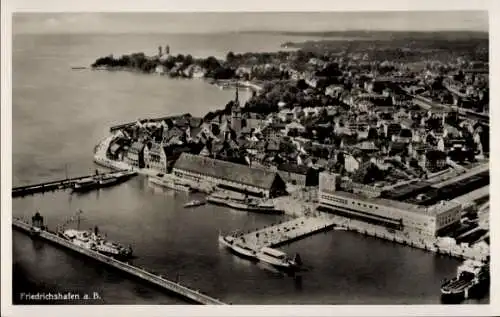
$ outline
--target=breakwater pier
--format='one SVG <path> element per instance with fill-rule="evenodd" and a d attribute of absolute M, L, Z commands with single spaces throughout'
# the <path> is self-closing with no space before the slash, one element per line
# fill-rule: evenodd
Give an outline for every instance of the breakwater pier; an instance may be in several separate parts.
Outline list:
<path fill-rule="evenodd" d="M 40 193 L 62 189 L 66 189 L 72 186 L 77 180 L 81 180 L 92 176 L 83 176 L 69 179 L 59 180 L 48 182 L 42 183 L 23 186 L 13 187 L 12 190 L 12 197 L 20 197 L 33 194 Z"/>
<path fill-rule="evenodd" d="M 487 258 L 489 251 L 473 245 L 451 244 L 445 243 L 438 237 L 427 237 L 401 232 L 392 232 L 386 228 L 379 226 L 356 220 L 321 212 L 317 212 L 315 216 L 308 216 L 300 217 L 238 236 L 240 243 L 253 250 L 258 251 L 264 247 L 275 248 L 311 235 L 320 232 L 335 228 L 339 228 L 343 230 L 356 232 L 360 234 L 393 242 L 442 255 L 465 259 L 483 260 Z"/>
<path fill-rule="evenodd" d="M 87 180 L 85 179 L 96 181 L 96 182 L 100 179 L 110 177 L 117 177 L 119 173 L 115 172 L 109 173 L 101 173 L 93 175 L 81 176 L 82 177 L 69 178 L 41 183 L 29 185 L 14 187 L 12 189 L 12 197 L 21 197 L 38 193 L 41 193 L 58 190 L 64 190 L 73 187 L 78 181 Z"/>
<path fill-rule="evenodd" d="M 78 253 L 83 256 L 86 256 L 109 266 L 131 275 L 142 280 L 150 283 L 195 303 L 207 305 L 225 305 L 225 303 L 219 300 L 180 284 L 169 280 L 161 276 L 156 275 L 143 269 L 91 250 L 78 246 L 58 236 L 54 233 L 46 230 L 41 230 L 34 238 L 43 240 L 49 242 L 58 246 Z M 17 219 L 13 219 L 12 224 L 13 228 L 17 230 L 29 234 L 33 233 L 31 225 L 22 221 Z"/>
<path fill-rule="evenodd" d="M 244 235 L 240 236 L 245 241 L 245 245 L 253 250 L 257 251 L 264 247 L 277 247 L 300 239 L 316 233 L 330 229 L 336 225 L 336 221 L 323 217 L 301 217 L 257 230 Z"/>

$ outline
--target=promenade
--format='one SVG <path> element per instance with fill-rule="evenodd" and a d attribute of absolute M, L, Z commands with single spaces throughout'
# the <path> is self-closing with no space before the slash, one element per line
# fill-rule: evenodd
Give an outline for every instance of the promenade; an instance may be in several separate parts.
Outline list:
<path fill-rule="evenodd" d="M 312 234 L 332 228 L 337 223 L 332 218 L 318 216 L 320 217 L 301 217 L 257 230 L 239 237 L 243 239 L 245 245 L 256 251 L 257 251 L 264 247 L 276 247 L 303 238 Z"/>

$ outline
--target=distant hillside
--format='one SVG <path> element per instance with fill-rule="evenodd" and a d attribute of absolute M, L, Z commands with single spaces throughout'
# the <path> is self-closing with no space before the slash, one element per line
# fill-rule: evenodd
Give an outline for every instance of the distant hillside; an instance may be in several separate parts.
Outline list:
<path fill-rule="evenodd" d="M 470 31 L 434 31 L 430 32 L 420 31 L 381 31 L 359 30 L 333 31 L 278 31 L 243 31 L 239 33 L 256 34 L 271 34 L 289 36 L 300 36 L 323 37 L 350 37 L 371 39 L 375 40 L 398 39 L 407 39 L 422 40 L 437 39 L 446 40 L 477 39 L 488 39 L 489 35 L 488 32 Z"/>

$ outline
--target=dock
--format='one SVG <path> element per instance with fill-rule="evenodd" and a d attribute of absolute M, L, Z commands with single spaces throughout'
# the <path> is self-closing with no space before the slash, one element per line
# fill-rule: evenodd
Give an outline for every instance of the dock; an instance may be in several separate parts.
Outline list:
<path fill-rule="evenodd" d="M 110 173 L 106 173 L 95 175 L 90 175 L 78 177 L 52 181 L 41 183 L 29 185 L 13 187 L 12 190 L 12 197 L 21 197 L 38 193 L 43 193 L 51 191 L 60 190 L 64 190 L 69 188 L 73 186 L 77 181 L 85 179 L 89 179 L 97 177 L 110 176 L 117 172 L 112 172 Z"/>
<path fill-rule="evenodd" d="M 143 269 L 115 259 L 94 251 L 80 247 L 48 231 L 41 231 L 39 235 L 33 238 L 43 240 L 49 242 L 65 249 L 73 251 L 124 272 L 142 280 L 150 283 L 195 303 L 206 305 L 226 305 L 226 303 L 183 285 L 169 280 L 161 276 L 156 275 Z M 31 225 L 14 218 L 12 222 L 13 228 L 30 235 L 31 231 Z"/>
<path fill-rule="evenodd" d="M 33 194 L 40 193 L 70 188 L 76 181 L 92 177 L 92 175 L 84 176 L 66 179 L 47 182 L 29 185 L 14 187 L 12 189 L 12 197 L 20 197 Z"/>
<path fill-rule="evenodd" d="M 328 213 L 320 212 L 318 216 L 301 217 L 267 227 L 248 233 L 238 236 L 246 247 L 250 248 L 255 251 L 259 251 L 263 247 L 275 248 L 283 245 L 332 228 L 339 227 L 344 230 L 357 232 L 363 235 L 385 240 L 411 247 L 444 255 L 465 259 L 484 260 L 490 252 L 473 246 L 452 245 L 448 246 L 440 245 L 438 237 L 428 237 L 414 236 L 401 232 L 391 232 L 383 227 L 356 220 L 334 215 Z M 486 239 L 487 235 L 484 235 L 478 241 Z"/>
<path fill-rule="evenodd" d="M 337 221 L 324 217 L 301 217 L 288 221 L 284 222 L 255 231 L 241 236 L 244 240 L 246 245 L 257 252 L 264 247 L 277 247 L 306 237 L 316 233 L 330 229 L 336 225 Z"/>

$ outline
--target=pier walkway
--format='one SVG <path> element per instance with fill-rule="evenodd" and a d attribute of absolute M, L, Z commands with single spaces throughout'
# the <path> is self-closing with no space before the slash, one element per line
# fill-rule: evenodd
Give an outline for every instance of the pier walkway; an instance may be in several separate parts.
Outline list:
<path fill-rule="evenodd" d="M 344 230 L 357 232 L 364 235 L 373 237 L 440 254 L 447 255 L 454 257 L 481 260 L 485 259 L 489 255 L 489 250 L 475 245 L 465 246 L 454 244 L 443 244 L 440 237 L 430 237 L 418 235 L 413 235 L 406 232 L 391 231 L 384 227 L 373 225 L 368 223 L 323 212 L 319 212 L 314 216 L 306 216 L 297 218 L 248 233 L 241 236 L 245 245 L 253 250 L 258 251 L 263 247 L 276 247 L 300 239 L 318 232 L 327 230 L 333 227 L 340 227 Z"/>
<path fill-rule="evenodd" d="M 46 231 L 41 231 L 39 236 L 37 236 L 38 239 L 42 239 L 57 245 L 76 252 L 122 271 L 130 274 L 140 279 L 153 284 L 178 295 L 193 302 L 206 305 L 226 305 L 222 301 L 218 300 L 200 292 L 200 291 L 191 289 L 178 283 L 168 280 L 163 277 L 156 275 L 145 270 L 117 260 L 97 252 L 80 247 L 60 237 L 53 233 Z M 26 233 L 30 234 L 31 230 L 31 225 L 16 219 L 14 219 L 12 223 L 13 228 Z"/>
<path fill-rule="evenodd" d="M 240 237 L 244 239 L 246 245 L 257 252 L 264 247 L 276 247 L 305 237 L 318 232 L 332 228 L 337 223 L 333 219 L 319 216 L 321 217 L 300 217 L 252 232 Z"/>
<path fill-rule="evenodd" d="M 12 197 L 20 197 L 37 193 L 42 193 L 50 191 L 61 190 L 69 188 L 73 186 L 76 181 L 85 179 L 89 178 L 90 179 L 95 177 L 97 175 L 88 175 L 84 176 L 53 181 L 35 184 L 22 186 L 12 187 Z M 98 174 L 99 178 L 100 177 L 112 174 L 114 173 Z"/>

